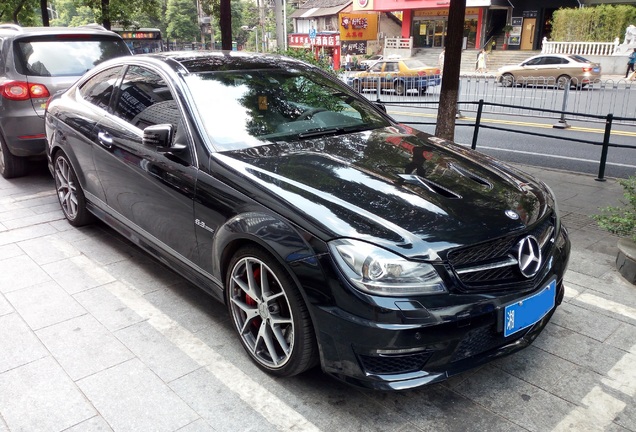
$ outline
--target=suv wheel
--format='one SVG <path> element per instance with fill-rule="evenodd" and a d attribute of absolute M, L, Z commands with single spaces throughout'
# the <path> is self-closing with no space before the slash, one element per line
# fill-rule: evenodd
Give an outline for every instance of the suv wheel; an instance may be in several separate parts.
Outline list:
<path fill-rule="evenodd" d="M 0 136 L 0 174 L 7 179 L 25 175 L 27 170 L 27 160 L 24 158 L 15 156 L 11 154 L 1 134 Z"/>

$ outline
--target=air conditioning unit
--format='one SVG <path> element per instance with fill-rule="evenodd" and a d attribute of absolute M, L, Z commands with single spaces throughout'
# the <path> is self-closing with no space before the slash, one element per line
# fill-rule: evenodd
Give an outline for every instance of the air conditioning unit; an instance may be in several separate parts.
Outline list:
<path fill-rule="evenodd" d="M 199 19 L 199 23 L 202 24 L 210 24 L 211 20 L 211 18 L 209 17 L 200 17 Z"/>

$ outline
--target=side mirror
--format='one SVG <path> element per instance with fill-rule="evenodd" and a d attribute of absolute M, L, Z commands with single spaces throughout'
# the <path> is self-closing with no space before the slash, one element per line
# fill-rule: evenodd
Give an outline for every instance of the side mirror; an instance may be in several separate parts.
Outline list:
<path fill-rule="evenodd" d="M 143 145 L 153 147 L 160 153 L 177 153 L 186 149 L 186 146 L 182 144 L 172 144 L 174 132 L 174 127 L 170 124 L 159 124 L 146 127 L 143 131 L 143 136 L 142 141 Z"/>
<path fill-rule="evenodd" d="M 383 103 L 377 102 L 373 102 L 376 108 L 380 109 L 382 112 L 387 113 L 387 111 L 386 107 Z"/>

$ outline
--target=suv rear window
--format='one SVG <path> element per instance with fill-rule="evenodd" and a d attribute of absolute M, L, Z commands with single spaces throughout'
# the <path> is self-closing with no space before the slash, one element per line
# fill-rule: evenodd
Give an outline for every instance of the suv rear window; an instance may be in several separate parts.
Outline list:
<path fill-rule="evenodd" d="M 131 54 L 123 40 L 111 37 L 84 35 L 60 35 L 35 38 L 18 39 L 15 46 L 16 68 L 20 74 L 32 76 L 80 76 L 101 62 L 112 58 Z"/>

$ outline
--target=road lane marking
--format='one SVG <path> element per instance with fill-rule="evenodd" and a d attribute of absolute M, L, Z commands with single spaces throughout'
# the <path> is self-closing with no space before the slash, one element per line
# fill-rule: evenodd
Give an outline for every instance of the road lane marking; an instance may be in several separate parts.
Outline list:
<path fill-rule="evenodd" d="M 579 291 L 566 285 L 565 288 L 565 296 L 572 299 L 573 297 L 582 302 L 619 315 L 636 320 L 636 309 L 616 302 L 608 299 L 585 292 L 581 294 Z"/>
<path fill-rule="evenodd" d="M 321 431 L 318 428 L 272 393 L 256 382 L 193 334 L 163 313 L 140 295 L 122 283 L 114 283 L 104 286 L 107 290 L 117 297 L 122 303 L 142 317 L 154 328 L 196 362 L 203 366 L 230 390 L 236 394 L 271 424 L 281 431 L 297 430 L 302 431 Z"/>
<path fill-rule="evenodd" d="M 611 425 L 617 414 L 624 410 L 627 404 L 605 393 L 600 387 L 596 386 L 581 400 L 585 407 L 581 406 L 575 408 L 566 417 L 561 420 L 553 430 L 553 432 L 586 431 L 602 431 Z"/>
<path fill-rule="evenodd" d="M 570 157 L 566 156 L 552 155 L 537 153 L 526 151 L 492 147 L 486 146 L 478 146 L 478 150 L 483 150 L 483 149 L 514 153 L 524 154 L 528 155 L 545 157 L 569 160 L 580 162 L 585 162 L 597 164 L 600 162 L 597 160 L 591 160 L 587 159 Z M 610 161 L 606 162 L 606 166 L 607 165 L 630 168 L 636 168 L 636 165 L 632 165 L 619 163 L 609 162 Z"/>
<path fill-rule="evenodd" d="M 553 129 L 553 125 L 551 124 L 531 122 L 525 122 L 513 120 L 492 119 L 488 118 L 482 118 L 480 122 L 486 123 L 512 125 L 533 127 L 547 129 Z M 437 114 L 418 113 L 388 110 L 388 114 L 396 115 L 431 118 L 437 118 Z M 595 128 L 572 126 L 567 130 L 573 131 L 603 134 L 605 132 L 603 128 Z M 612 130 L 612 135 L 619 136 L 636 137 L 636 132 L 617 130 Z M 460 121 L 476 121 L 476 118 L 472 117 L 461 117 Z"/>

